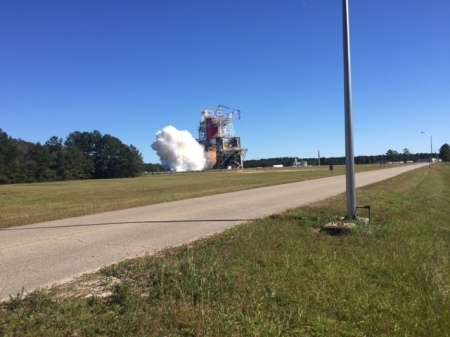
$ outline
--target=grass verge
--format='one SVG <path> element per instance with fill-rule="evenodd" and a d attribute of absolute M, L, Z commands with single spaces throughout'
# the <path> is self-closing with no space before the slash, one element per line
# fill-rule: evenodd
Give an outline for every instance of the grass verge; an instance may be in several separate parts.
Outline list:
<path fill-rule="evenodd" d="M 344 195 L 236 227 L 221 234 L 182 247 L 166 250 L 158 255 L 130 260 L 102 269 L 99 273 L 86 276 L 76 282 L 46 291 L 37 291 L 23 299 L 18 298 L 2 304 L 0 315 L 0 335 L 9 336 L 450 336 L 450 215 L 447 210 L 450 197 L 450 165 L 442 165 L 414 170 L 389 180 L 359 189 L 357 195 L 359 204 L 371 204 L 373 208 L 373 224 L 358 227 L 347 236 L 333 237 L 320 233 L 319 227 L 342 213 L 345 203 Z M 103 298 L 97 287 L 110 294 Z M 74 291 L 67 297 L 68 286 Z"/>
<path fill-rule="evenodd" d="M 253 188 L 320 178 L 330 175 L 327 167 L 316 167 L 312 168 L 287 168 L 279 169 L 214 171 L 148 175 L 137 178 L 125 179 L 91 180 L 28 184 L 6 185 L 0 186 L 0 228 L 22 225 L 128 208 L 209 195 L 224 193 Z M 379 165 L 360 165 L 356 167 L 357 172 L 379 169 Z M 334 175 L 344 174 L 345 166 L 335 166 Z"/>

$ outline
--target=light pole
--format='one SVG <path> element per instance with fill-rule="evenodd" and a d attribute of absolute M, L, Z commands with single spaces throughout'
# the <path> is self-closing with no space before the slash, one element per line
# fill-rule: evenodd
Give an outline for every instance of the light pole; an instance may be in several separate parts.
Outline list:
<path fill-rule="evenodd" d="M 348 0 L 342 0 L 343 14 L 343 33 L 344 55 L 344 86 L 345 108 L 345 138 L 346 160 L 346 183 L 347 205 L 347 216 L 350 220 L 356 218 L 356 202 L 355 179 L 354 157 L 353 136 L 352 100 L 351 83 L 351 73 L 350 50 L 350 32 L 348 6 Z"/>
<path fill-rule="evenodd" d="M 432 135 L 426 132 L 422 131 L 421 134 L 425 134 L 429 136 L 430 136 L 430 157 L 431 155 L 430 160 L 430 166 L 431 166 L 433 158 L 433 152 L 432 148 L 433 150 L 432 139 Z"/>

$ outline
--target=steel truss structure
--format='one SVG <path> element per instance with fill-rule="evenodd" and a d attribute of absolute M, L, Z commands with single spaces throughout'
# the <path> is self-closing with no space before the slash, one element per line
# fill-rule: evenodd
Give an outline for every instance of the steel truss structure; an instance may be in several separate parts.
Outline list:
<path fill-rule="evenodd" d="M 199 143 L 205 147 L 210 168 L 217 169 L 242 169 L 244 160 L 247 150 L 241 147 L 240 137 L 236 137 L 232 120 L 234 115 L 238 114 L 240 119 L 240 110 L 234 110 L 223 114 L 221 109 L 233 110 L 221 105 L 215 110 L 211 109 L 201 110 L 201 118 L 199 128 Z"/>

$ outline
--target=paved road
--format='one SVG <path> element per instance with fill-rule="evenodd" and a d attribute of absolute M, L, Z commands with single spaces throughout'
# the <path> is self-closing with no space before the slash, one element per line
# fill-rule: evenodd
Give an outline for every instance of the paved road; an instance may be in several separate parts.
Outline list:
<path fill-rule="evenodd" d="M 153 253 L 167 247 L 179 245 L 220 232 L 241 222 L 262 217 L 330 197 L 345 191 L 345 176 L 334 176 L 327 178 L 210 196 L 116 211 L 4 229 L 0 230 L 0 299 L 9 298 L 9 294 L 15 295 L 24 287 L 26 293 L 38 288 L 64 282 L 82 274 L 95 271 L 103 267 L 126 259 Z M 415 164 L 356 174 L 356 185 L 359 187 L 389 178 L 407 171 L 421 167 L 427 164 Z"/>

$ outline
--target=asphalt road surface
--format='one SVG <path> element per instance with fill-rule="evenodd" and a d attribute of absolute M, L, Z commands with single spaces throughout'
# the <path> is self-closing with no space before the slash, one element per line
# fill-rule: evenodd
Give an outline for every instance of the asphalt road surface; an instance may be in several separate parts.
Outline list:
<path fill-rule="evenodd" d="M 83 274 L 96 271 L 102 267 L 127 259 L 154 253 L 165 248 L 179 245 L 220 232 L 241 222 L 259 218 L 314 202 L 345 192 L 345 176 L 332 176 L 327 178 L 261 188 L 146 206 L 116 211 L 4 229 L 0 229 L 0 300 L 8 299 L 10 294 L 14 296 L 24 287 L 26 293 L 39 288 L 65 282 Z M 388 168 L 356 174 L 356 183 L 358 187 L 374 183 L 423 166 L 428 164 L 412 164 L 394 168 Z M 347 205 L 342 205 L 345 213 Z"/>

